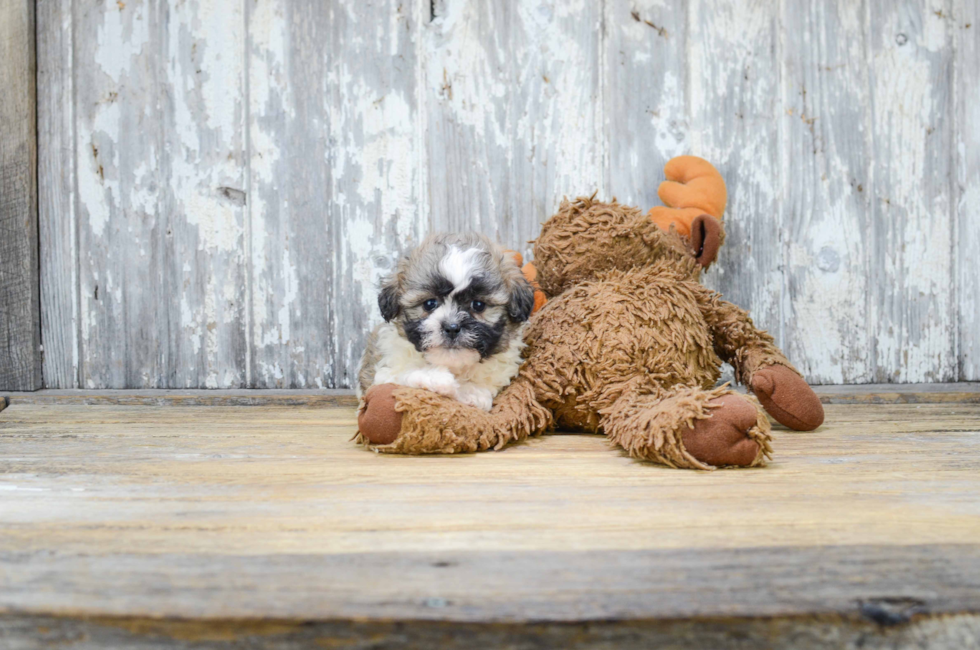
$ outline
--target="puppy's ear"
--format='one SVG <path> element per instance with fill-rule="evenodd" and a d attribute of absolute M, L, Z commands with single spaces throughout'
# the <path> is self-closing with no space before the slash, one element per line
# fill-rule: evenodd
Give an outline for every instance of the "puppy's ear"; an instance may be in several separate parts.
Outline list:
<path fill-rule="evenodd" d="M 531 314 L 534 306 L 534 292 L 533 288 L 527 280 L 521 274 L 520 277 L 515 279 L 511 284 L 510 291 L 511 296 L 508 305 L 508 314 L 513 321 L 518 322 L 522 322 L 527 321 Z"/>
<path fill-rule="evenodd" d="M 397 277 L 391 277 L 383 281 L 378 298 L 378 304 L 382 315 L 385 321 L 389 322 L 399 314 L 400 310 L 399 298 L 400 294 Z"/>

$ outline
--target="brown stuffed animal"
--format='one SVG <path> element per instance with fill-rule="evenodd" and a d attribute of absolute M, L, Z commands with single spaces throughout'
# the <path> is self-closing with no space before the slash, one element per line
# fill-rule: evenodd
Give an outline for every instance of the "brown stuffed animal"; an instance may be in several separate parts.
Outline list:
<path fill-rule="evenodd" d="M 391 385 L 376 386 L 367 392 L 359 413 L 359 440 L 377 451 L 408 454 L 470 452 L 505 446 L 556 426 L 567 431 L 603 432 L 634 457 L 683 468 L 761 465 L 770 454 L 770 424 L 757 400 L 716 385 L 722 359 L 734 365 L 736 380 L 749 386 L 774 418 L 793 429 L 812 430 L 823 422 L 823 409 L 817 397 L 765 332 L 756 329 L 746 313 L 698 283 L 701 270 L 712 262 L 725 236 L 719 218 L 724 206 L 724 185 L 714 168 L 700 158 L 687 157 L 667 163 L 668 182 L 680 182 L 661 198 L 671 206 L 644 215 L 635 208 L 583 198 L 563 202 L 558 212 L 545 223 L 534 247 L 536 280 L 548 300 L 527 325 L 525 362 L 515 380 L 497 396 L 492 410 L 487 413 L 428 391 Z M 697 178 L 702 180 L 685 196 L 684 186 Z"/>

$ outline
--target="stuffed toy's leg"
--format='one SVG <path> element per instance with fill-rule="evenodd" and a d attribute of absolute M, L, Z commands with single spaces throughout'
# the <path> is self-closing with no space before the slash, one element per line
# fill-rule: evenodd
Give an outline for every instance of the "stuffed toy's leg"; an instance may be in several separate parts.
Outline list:
<path fill-rule="evenodd" d="M 408 454 L 447 453 L 468 453 L 490 449 L 499 449 L 507 444 L 544 432 L 552 423 L 552 413 L 536 401 L 531 382 L 524 377 L 517 377 L 497 398 L 491 411 L 487 412 L 426 390 L 410 388 L 388 384 L 372 387 L 366 394 L 358 414 L 358 440 L 379 452 Z"/>
<path fill-rule="evenodd" d="M 768 413 L 780 423 L 795 430 L 808 431 L 815 429 L 823 423 L 824 411 L 819 399 L 803 378 L 774 343 L 771 336 L 755 327 L 747 312 L 721 299 L 713 292 L 706 290 L 700 302 L 701 310 L 713 333 L 715 350 L 719 357 L 734 367 L 736 380 L 751 389 Z"/>
<path fill-rule="evenodd" d="M 760 407 L 752 398 L 737 394 L 726 388 L 707 390 L 698 387 L 678 386 L 655 395 L 631 388 L 609 407 L 601 411 L 601 426 L 606 435 L 634 457 L 661 463 L 678 468 L 711 469 L 722 466 L 753 466 L 763 464 L 771 452 L 768 420 Z"/>

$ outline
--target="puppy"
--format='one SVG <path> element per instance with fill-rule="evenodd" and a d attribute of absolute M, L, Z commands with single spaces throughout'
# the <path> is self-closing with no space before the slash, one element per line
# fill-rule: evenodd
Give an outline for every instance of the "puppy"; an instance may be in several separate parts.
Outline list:
<path fill-rule="evenodd" d="M 383 280 L 378 301 L 385 322 L 370 334 L 360 367 L 358 381 L 358 398 L 374 385 L 388 383 L 431 390 L 487 411 L 491 409 L 494 396 L 517 374 L 521 361 L 523 323 L 529 318 L 534 302 L 533 290 L 512 257 L 482 235 L 470 234 L 436 234 L 400 260 L 394 273 Z"/>

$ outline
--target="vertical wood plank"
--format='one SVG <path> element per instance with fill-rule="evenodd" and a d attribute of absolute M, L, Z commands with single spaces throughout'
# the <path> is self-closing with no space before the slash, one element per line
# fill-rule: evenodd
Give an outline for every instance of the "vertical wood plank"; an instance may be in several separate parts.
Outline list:
<path fill-rule="evenodd" d="M 169 189 L 163 138 L 164 64 L 165 4 L 154 2 L 131 2 L 120 7 L 111 3 L 77 3 L 74 8 L 75 122 L 79 306 L 79 384 L 85 388 L 166 387 L 170 382 L 168 350 L 170 294 L 175 290 L 167 279 L 168 247 L 173 232 L 162 197 Z"/>
<path fill-rule="evenodd" d="M 0 148 L 0 390 L 35 390 L 41 387 L 40 311 L 38 267 L 36 111 L 35 11 L 34 0 L 9 0 L 0 5 Z"/>
<path fill-rule="evenodd" d="M 845 0 L 805 4 L 784 2 L 783 110 L 780 119 L 784 129 L 786 182 L 780 191 L 786 193 L 783 211 L 788 266 L 784 341 L 789 355 L 812 383 L 858 383 L 874 381 L 874 325 L 869 319 L 874 292 L 889 292 L 892 287 L 874 284 L 871 278 L 873 239 L 871 213 L 874 194 L 871 166 L 873 162 L 870 83 L 866 58 L 869 31 L 864 4 Z"/>
<path fill-rule="evenodd" d="M 601 3 L 578 0 L 490 0 L 478 3 L 450 0 L 434 4 L 435 15 L 425 32 L 428 200 L 431 210 L 429 222 L 433 230 L 478 230 L 510 247 L 529 253 L 528 240 L 537 236 L 541 223 L 550 216 L 564 195 L 588 194 L 600 187 L 602 173 L 600 55 Z"/>
<path fill-rule="evenodd" d="M 606 36 L 602 51 L 603 127 L 601 134 L 606 152 L 603 195 L 645 209 L 660 204 L 656 190 L 663 179 L 663 166 L 672 156 L 699 153 L 697 146 L 689 140 L 691 114 L 687 104 L 688 82 L 688 3 L 684 0 L 608 0 L 605 7 L 604 26 Z"/>
<path fill-rule="evenodd" d="M 745 0 L 722 6 L 695 0 L 689 5 L 689 47 L 686 54 L 689 71 L 689 130 L 690 152 L 705 157 L 718 167 L 728 185 L 729 201 L 724 220 L 727 239 L 717 262 L 704 277 L 704 283 L 723 293 L 727 299 L 751 311 L 754 321 L 783 342 L 784 256 L 784 223 L 783 188 L 785 171 L 781 167 L 779 118 L 782 104 L 780 84 L 778 4 Z M 790 359 L 800 364 L 808 359 L 794 350 Z"/>
<path fill-rule="evenodd" d="M 429 12 L 431 3 L 405 0 L 349 0 L 335 20 L 330 82 L 332 165 L 331 209 L 334 295 L 337 299 L 332 321 L 336 336 L 334 370 L 329 387 L 353 387 L 366 333 L 382 321 L 377 303 L 377 291 L 382 275 L 391 270 L 400 254 L 416 244 L 426 231 L 425 216 L 422 122 L 419 111 L 420 25 Z"/>
<path fill-rule="evenodd" d="M 136 1 L 76 6 L 76 98 L 79 286 L 81 328 L 80 383 L 87 387 L 232 387 L 244 385 L 244 208 L 243 22 L 240 5 L 206 0 L 177 4 Z"/>
<path fill-rule="evenodd" d="M 351 387 L 366 331 L 380 318 L 376 303 L 377 282 L 401 251 L 417 242 L 421 231 L 417 72 L 418 12 L 429 4 L 387 0 L 335 3 L 258 1 L 251 10 L 249 59 L 251 195 L 250 220 L 252 279 L 252 385 L 259 387 Z"/>
<path fill-rule="evenodd" d="M 36 3 L 37 20 L 38 176 L 40 279 L 42 340 L 44 345 L 43 373 L 45 388 L 74 388 L 78 386 L 78 263 L 76 243 L 74 148 L 73 38 L 75 26 L 73 20 L 73 0 L 52 0 Z"/>
<path fill-rule="evenodd" d="M 953 151 L 956 163 L 955 205 L 956 235 L 952 251 L 957 269 L 956 279 L 959 353 L 958 368 L 960 381 L 980 381 L 980 157 L 980 40 L 980 4 L 972 0 L 955 0 L 951 18 L 956 47 L 954 87 L 956 132 Z"/>
<path fill-rule="evenodd" d="M 872 317 L 877 337 L 875 382 L 949 381 L 957 377 L 955 345 L 957 326 L 953 298 L 951 195 L 953 113 L 951 101 L 952 61 L 950 3 L 921 0 L 870 0 L 869 25 L 874 136 L 873 165 L 872 246 L 874 266 L 871 285 L 875 295 Z"/>
<path fill-rule="evenodd" d="M 247 253 L 249 258 L 248 334 L 249 338 L 248 383 L 250 387 L 293 387 L 289 344 L 293 336 L 301 336 L 299 329 L 293 335 L 291 307 L 297 296 L 297 271 L 293 257 L 298 242 L 291 225 L 295 208 L 305 209 L 305 222 L 327 228 L 326 185 L 330 182 L 325 170 L 324 131 L 319 121 L 309 120 L 306 132 L 293 126 L 297 113 L 295 92 L 322 97 L 321 75 L 310 69 L 317 59 L 300 64 L 301 86 L 294 86 L 288 6 L 284 0 L 261 0 L 247 5 L 248 153 Z M 326 310 L 333 308 L 328 258 L 323 259 L 322 263 L 304 270 L 304 278 L 312 281 L 306 291 L 315 291 L 311 300 L 322 301 Z M 318 316 L 316 326 L 309 326 L 321 334 L 315 345 L 304 346 L 305 354 L 329 364 L 334 354 L 329 312 Z M 305 247 L 325 249 L 325 235 L 318 236 L 312 226 L 305 235 Z M 312 34 L 318 25 L 307 20 L 297 23 L 303 33 Z M 307 162 L 297 170 L 299 177 L 291 174 L 290 159 Z M 296 188 L 312 190 L 303 201 Z"/>
<path fill-rule="evenodd" d="M 164 87 L 168 92 L 164 115 L 163 144 L 167 156 L 168 188 L 165 205 L 169 216 L 167 280 L 170 288 L 167 295 L 169 320 L 168 385 L 180 387 L 228 388 L 245 386 L 247 345 L 245 310 L 247 306 L 247 272 L 245 242 L 246 170 L 245 43 L 244 0 L 197 0 L 167 4 Z"/>

